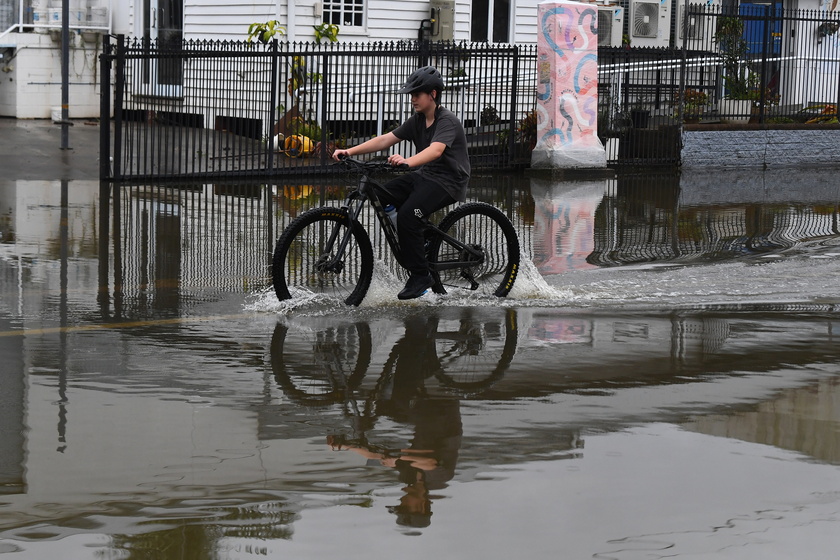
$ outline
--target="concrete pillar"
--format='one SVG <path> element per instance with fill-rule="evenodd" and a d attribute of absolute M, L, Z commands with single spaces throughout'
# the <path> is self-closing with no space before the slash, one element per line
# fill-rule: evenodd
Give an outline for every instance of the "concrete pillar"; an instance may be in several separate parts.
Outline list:
<path fill-rule="evenodd" d="M 585 169 L 606 167 L 606 152 L 597 135 L 597 8 L 595 4 L 547 1 L 538 5 L 538 25 L 537 143 L 532 153 L 532 168 L 553 169 Z"/>

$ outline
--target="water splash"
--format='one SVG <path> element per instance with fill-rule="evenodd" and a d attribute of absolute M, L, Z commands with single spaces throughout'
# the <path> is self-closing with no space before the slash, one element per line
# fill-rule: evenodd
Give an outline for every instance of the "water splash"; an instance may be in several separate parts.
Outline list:
<path fill-rule="evenodd" d="M 272 290 L 256 293 L 246 307 L 249 311 L 287 315 L 294 313 L 317 315 L 360 312 L 375 310 L 408 310 L 424 307 L 523 307 L 649 310 L 704 308 L 710 306 L 802 304 L 827 304 L 833 309 L 840 305 L 840 284 L 835 280 L 840 274 L 840 254 L 834 244 L 820 243 L 800 244 L 793 250 L 770 257 L 765 255 L 722 263 L 651 263 L 614 267 L 574 270 L 544 277 L 526 255 L 521 255 L 519 275 L 508 297 L 498 298 L 465 290 L 450 290 L 445 296 L 429 293 L 415 300 L 401 301 L 395 297 L 405 279 L 383 262 L 376 261 L 373 281 L 366 297 L 359 308 L 353 308 L 327 296 L 302 293 L 285 302 L 278 302 Z"/>

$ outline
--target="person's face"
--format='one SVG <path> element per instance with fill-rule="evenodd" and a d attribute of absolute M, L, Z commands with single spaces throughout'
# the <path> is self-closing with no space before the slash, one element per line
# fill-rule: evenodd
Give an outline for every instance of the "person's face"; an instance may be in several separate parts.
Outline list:
<path fill-rule="evenodd" d="M 415 111 L 420 112 L 424 112 L 431 107 L 435 107 L 434 93 L 416 92 L 411 94 L 411 102 Z"/>

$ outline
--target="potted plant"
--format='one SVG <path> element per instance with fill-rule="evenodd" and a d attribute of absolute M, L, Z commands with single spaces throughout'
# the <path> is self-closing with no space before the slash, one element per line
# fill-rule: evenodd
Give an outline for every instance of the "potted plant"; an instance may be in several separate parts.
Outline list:
<path fill-rule="evenodd" d="M 744 24 L 742 18 L 735 16 L 725 16 L 721 15 L 718 19 L 715 34 L 713 39 L 719 48 L 722 60 L 723 72 L 724 94 L 719 103 L 719 111 L 723 119 L 730 122 L 749 121 L 752 107 L 752 101 L 749 96 L 750 86 L 750 72 L 746 59 L 748 48 L 747 42 L 744 38 Z"/>

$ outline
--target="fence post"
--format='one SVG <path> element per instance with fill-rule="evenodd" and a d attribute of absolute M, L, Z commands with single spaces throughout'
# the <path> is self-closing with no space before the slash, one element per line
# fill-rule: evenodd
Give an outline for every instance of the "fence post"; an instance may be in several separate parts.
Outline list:
<path fill-rule="evenodd" d="M 765 116 L 767 77 L 767 68 L 768 50 L 770 46 L 769 38 L 771 33 L 770 21 L 771 11 L 773 4 L 764 7 L 764 34 L 762 42 L 762 53 L 761 74 L 759 82 L 760 87 L 758 103 L 759 103 L 759 123 L 764 123 Z"/>
<path fill-rule="evenodd" d="M 517 111 L 518 87 L 519 46 L 513 46 L 513 76 L 511 86 L 511 97 L 510 126 L 508 136 L 507 164 L 512 161 L 515 148 L 516 117 Z"/>
<path fill-rule="evenodd" d="M 110 145 L 110 124 L 111 102 L 111 36 L 106 33 L 103 37 L 103 50 L 100 56 L 100 89 L 101 93 L 100 100 L 100 167 L 99 176 L 100 180 L 105 180 L 109 178 L 111 169 L 110 164 L 110 158 L 111 154 Z"/>
<path fill-rule="evenodd" d="M 325 77 L 321 82 L 321 95 L 320 106 L 321 110 L 320 121 L 321 126 L 320 130 L 321 134 L 320 143 L 321 143 L 320 156 L 321 167 L 325 167 L 327 162 L 327 153 L 328 149 L 327 142 L 327 118 L 328 88 L 327 78 L 330 74 L 330 58 L 326 52 L 324 52 L 322 62 L 323 67 L 321 74 Z"/>
<path fill-rule="evenodd" d="M 278 42 L 276 38 L 272 40 L 270 50 L 271 63 L 270 82 L 269 123 L 268 151 L 267 160 L 267 173 L 269 176 L 273 173 L 274 167 L 274 155 L 277 148 L 274 143 L 275 141 L 275 114 L 278 103 L 278 61 L 279 57 L 278 50 Z"/>
<path fill-rule="evenodd" d="M 687 45 L 688 33 L 687 33 L 689 17 L 689 13 L 691 4 L 686 0 L 685 1 L 683 12 L 683 20 L 677 23 L 682 30 L 681 61 L 679 82 L 677 91 L 678 93 L 678 115 L 683 117 L 684 113 L 685 89 L 687 69 Z M 680 119 L 680 127 L 682 127 L 682 119 Z"/>
<path fill-rule="evenodd" d="M 121 160 L 122 154 L 122 110 L 124 99 L 125 75 L 126 45 L 125 46 L 126 39 L 125 35 L 117 35 L 117 42 L 115 93 L 114 126 L 113 149 L 114 159 L 112 177 L 118 180 L 122 178 L 122 164 Z"/>

